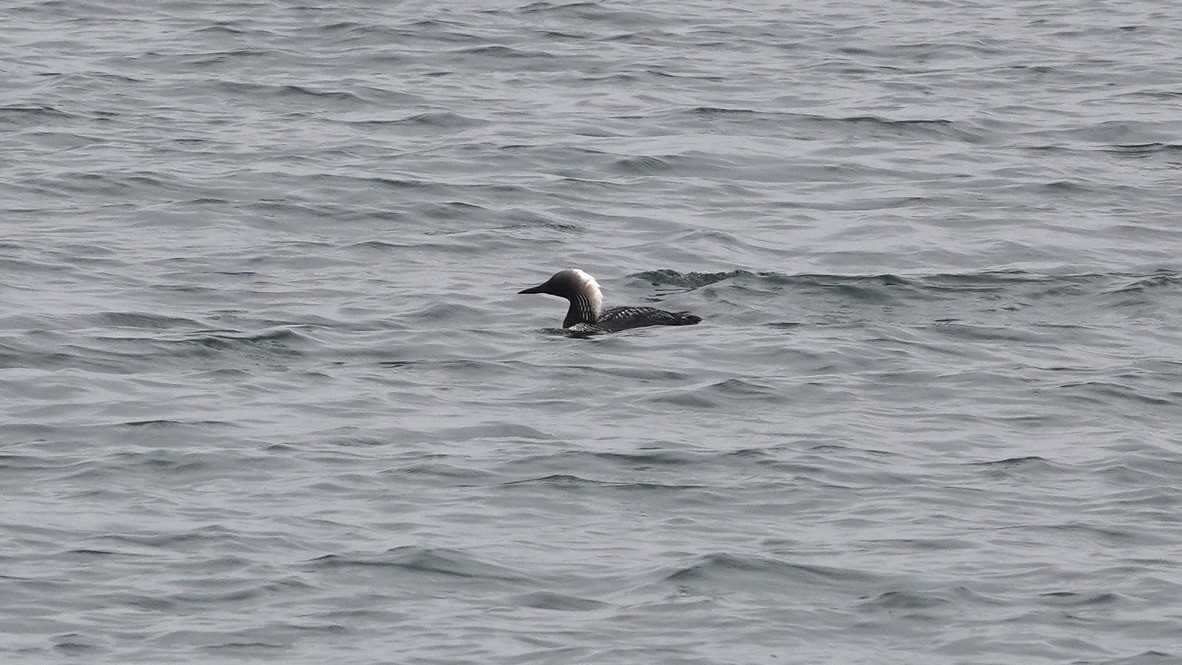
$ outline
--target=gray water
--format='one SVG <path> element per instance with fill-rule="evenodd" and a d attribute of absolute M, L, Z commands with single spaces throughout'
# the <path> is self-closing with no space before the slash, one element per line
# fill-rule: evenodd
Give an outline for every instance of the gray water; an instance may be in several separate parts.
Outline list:
<path fill-rule="evenodd" d="M 6 3 L 0 39 L 0 272 L 0 662 L 578 663 L 1182 663 L 1182 186 L 1182 16 L 1166 2 L 491 3 L 279 2 L 36 2 Z M 598 276 L 609 305 L 651 305 L 700 314 L 704 323 L 575 340 L 558 331 L 565 302 L 515 293 L 569 266 Z"/>

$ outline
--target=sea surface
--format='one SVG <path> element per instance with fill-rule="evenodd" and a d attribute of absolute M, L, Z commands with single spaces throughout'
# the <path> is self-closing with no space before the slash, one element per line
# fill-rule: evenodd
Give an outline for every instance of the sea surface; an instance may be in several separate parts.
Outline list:
<path fill-rule="evenodd" d="M 667 664 L 858 663 L 1182 664 L 1182 13 L 1171 3 L 1138 1 L 498 2 L 16 0 L 4 3 L 0 68 L 0 663 Z M 700 314 L 703 323 L 575 339 L 559 330 L 566 302 L 517 292 L 571 266 L 597 276 L 609 305 L 648 305 Z"/>

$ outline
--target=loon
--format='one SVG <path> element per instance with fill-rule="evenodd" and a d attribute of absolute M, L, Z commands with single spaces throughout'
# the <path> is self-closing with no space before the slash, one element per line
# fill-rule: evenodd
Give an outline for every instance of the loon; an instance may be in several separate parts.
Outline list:
<path fill-rule="evenodd" d="M 700 322 L 701 318 L 686 312 L 671 312 L 649 307 L 615 307 L 604 310 L 602 294 L 599 285 L 591 275 L 579 269 L 566 269 L 555 274 L 543 284 L 522 290 L 520 294 L 548 294 L 566 298 L 571 303 L 563 323 L 563 328 L 573 333 L 584 334 L 610 333 L 633 328 L 658 325 L 692 325 Z"/>

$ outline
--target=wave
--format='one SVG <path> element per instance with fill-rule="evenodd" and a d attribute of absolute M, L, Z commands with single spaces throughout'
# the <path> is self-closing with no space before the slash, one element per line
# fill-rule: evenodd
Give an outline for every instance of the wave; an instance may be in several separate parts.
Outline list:
<path fill-rule="evenodd" d="M 305 562 L 305 567 L 314 570 L 372 568 L 382 568 L 416 573 L 430 577 L 509 582 L 529 582 L 529 576 L 512 569 L 483 561 L 461 550 L 420 546 L 401 546 L 374 553 L 327 554 Z"/>
<path fill-rule="evenodd" d="M 1044 274 L 1018 270 L 1005 270 L 959 273 L 938 273 L 926 275 L 900 275 L 888 273 L 862 275 L 824 274 L 815 273 L 795 274 L 766 271 L 735 270 L 716 272 L 679 272 L 670 268 L 631 273 L 631 278 L 645 281 L 656 287 L 667 286 L 690 291 L 724 282 L 746 285 L 763 285 L 773 287 L 819 287 L 848 290 L 851 295 L 857 295 L 857 287 L 878 287 L 901 288 L 943 293 L 963 291 L 974 292 L 999 292 L 1018 287 L 1034 286 L 1049 293 L 1070 293 L 1065 288 L 1093 287 L 1092 293 L 1123 293 L 1182 285 L 1182 272 L 1166 269 L 1160 269 L 1145 273 L 1110 272 L 1104 273 Z"/>

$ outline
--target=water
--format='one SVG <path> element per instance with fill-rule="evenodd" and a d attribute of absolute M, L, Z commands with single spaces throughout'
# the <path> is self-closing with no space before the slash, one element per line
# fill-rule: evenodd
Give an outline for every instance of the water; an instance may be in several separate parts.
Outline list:
<path fill-rule="evenodd" d="M 320 8 L 277 2 L 21 3 L 8 6 L 0 46 L 0 213 L 4 222 L 0 323 L 0 662 L 565 663 L 1161 663 L 1182 661 L 1182 436 L 1182 263 L 1180 16 L 1156 3 L 665 3 L 339 3 Z M 703 315 L 703 324 L 579 340 L 556 333 L 565 304 L 516 292 L 572 265 L 598 276 L 609 304 L 653 304 Z"/>

